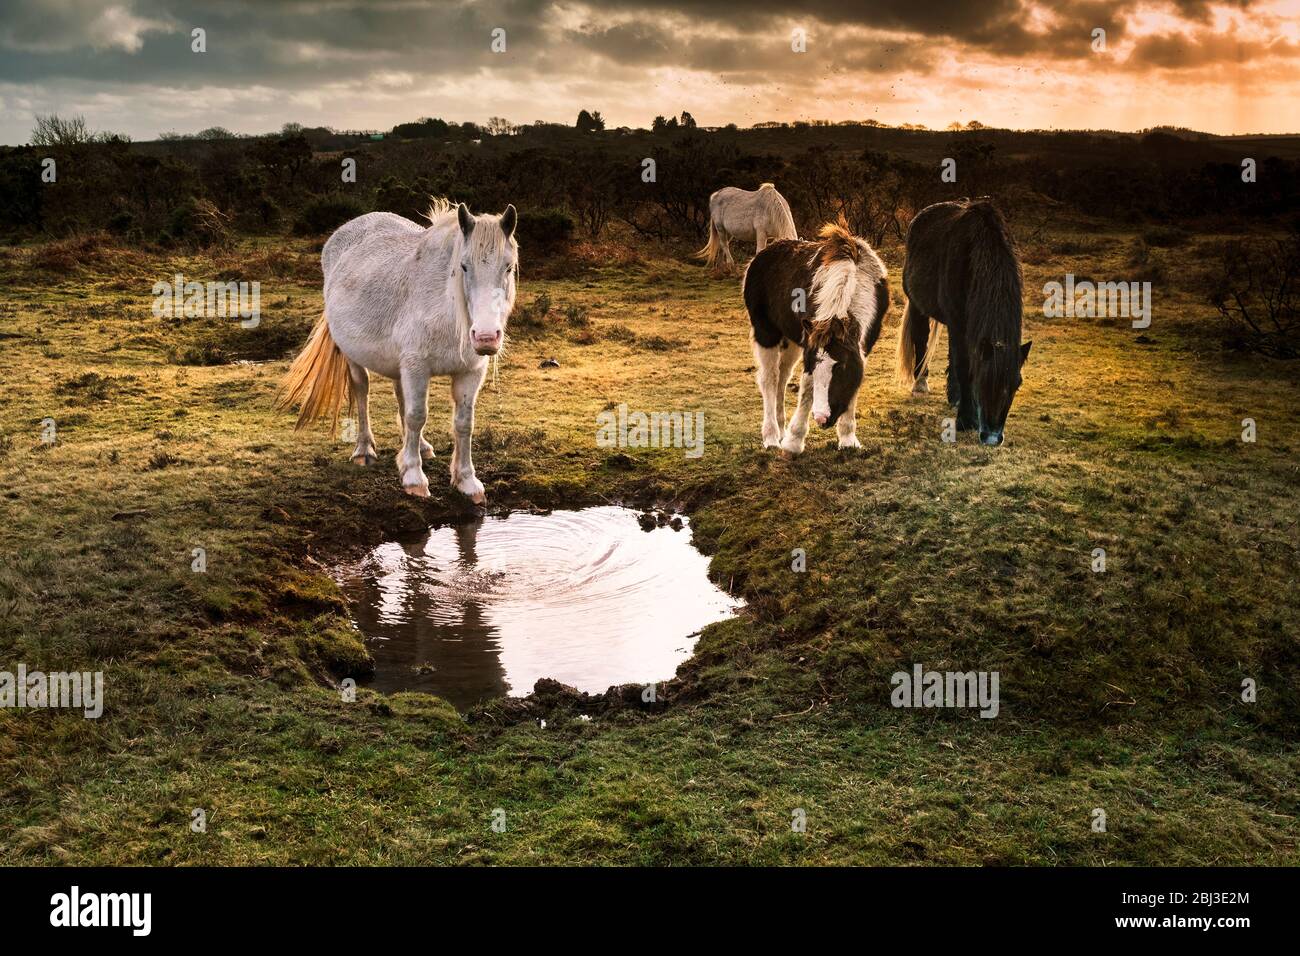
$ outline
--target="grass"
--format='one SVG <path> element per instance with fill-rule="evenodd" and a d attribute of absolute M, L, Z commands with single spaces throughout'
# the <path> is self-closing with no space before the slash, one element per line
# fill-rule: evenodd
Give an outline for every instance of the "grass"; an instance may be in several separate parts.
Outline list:
<path fill-rule="evenodd" d="M 293 433 L 290 415 L 270 409 L 277 379 L 320 308 L 312 243 L 249 246 L 213 257 L 152 255 L 91 242 L 1 250 L 0 487 L 7 529 L 0 565 L 0 666 L 105 671 L 105 716 L 0 708 L 0 859 L 16 863 L 587 863 L 1293 864 L 1300 862 L 1296 575 L 1297 443 L 1290 424 L 1300 391 L 1289 367 L 1222 352 L 1196 292 L 1157 282 L 1154 324 L 1141 335 L 1119 320 L 1041 320 L 1037 290 L 1053 275 L 1127 277 L 1136 232 L 1051 236 L 1027 255 L 1027 337 L 1035 343 L 1002 449 L 940 442 L 943 401 L 900 394 L 891 384 L 893 322 L 869 362 L 856 453 L 838 453 L 824 432 L 793 462 L 758 448 L 759 403 L 737 284 L 656 256 L 564 270 L 522 284 L 526 318 L 479 403 L 475 458 L 494 509 L 617 501 L 687 507 L 715 579 L 748 600 L 746 615 L 705 630 L 695 656 L 646 708 L 637 693 L 582 699 L 548 685 L 527 701 L 493 701 L 465 715 L 426 695 L 341 695 L 336 684 L 369 663 L 328 572 L 331 562 L 397 533 L 470 513 L 447 485 L 449 395 L 435 382 L 429 436 L 437 451 L 427 503 L 402 495 L 393 461 L 396 428 L 391 391 L 372 389 L 380 465 L 362 471 L 322 432 Z M 890 674 L 917 661 L 932 669 L 1000 671 L 1001 715 L 889 708 Z M 244 276 L 262 282 L 262 325 L 153 317 L 150 287 L 178 271 L 197 281 Z M 596 413 L 621 402 L 642 410 L 706 412 L 705 454 L 595 447 Z M 1168 277 L 1187 274 L 1197 245 L 1161 236 L 1147 240 Z M 1258 422 L 1257 443 L 1239 441 L 1244 417 Z M 792 549 L 807 551 L 807 573 L 791 571 Z M 1089 569 L 1095 547 L 1107 550 L 1105 574 Z M 205 549 L 207 572 L 192 572 L 193 548 Z M 1257 702 L 1241 701 L 1243 679 L 1257 682 Z M 899 252 L 885 249 L 898 297 Z M 56 442 L 41 441 L 43 419 L 56 422 Z M 194 809 L 206 812 L 206 833 L 191 830 Z M 1091 830 L 1096 808 L 1106 811 L 1106 833 Z"/>

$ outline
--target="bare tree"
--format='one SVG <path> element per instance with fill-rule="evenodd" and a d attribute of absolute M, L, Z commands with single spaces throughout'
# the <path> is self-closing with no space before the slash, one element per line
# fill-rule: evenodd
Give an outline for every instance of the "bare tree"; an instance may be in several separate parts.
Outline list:
<path fill-rule="evenodd" d="M 66 146 L 92 142 L 92 135 L 83 116 L 79 115 L 65 119 L 55 114 L 44 115 L 36 114 L 36 125 L 31 134 L 31 146 Z"/>

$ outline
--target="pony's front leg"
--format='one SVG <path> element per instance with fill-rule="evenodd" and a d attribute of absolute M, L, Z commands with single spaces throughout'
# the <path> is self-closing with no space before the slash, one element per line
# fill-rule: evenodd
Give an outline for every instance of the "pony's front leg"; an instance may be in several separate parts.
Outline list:
<path fill-rule="evenodd" d="M 475 402 L 486 373 L 488 363 L 484 362 L 480 368 L 452 377 L 453 417 L 453 451 L 450 468 L 450 480 L 455 487 L 478 505 L 486 502 L 484 487 L 476 476 L 471 452 Z"/>
<path fill-rule="evenodd" d="M 354 398 L 358 411 L 357 444 L 350 458 L 355 464 L 366 466 L 374 464 L 377 460 L 377 453 L 370 424 L 368 401 L 369 373 L 365 367 L 349 360 L 348 367 Z"/>
<path fill-rule="evenodd" d="M 855 394 L 842 414 L 836 424 L 838 439 L 838 449 L 862 448 L 856 436 L 856 418 L 857 394 Z"/>
<path fill-rule="evenodd" d="M 420 450 L 421 434 L 427 419 L 427 404 L 429 373 L 423 368 L 403 367 L 401 371 L 401 383 L 404 441 L 396 459 L 404 490 L 409 494 L 421 497 L 429 497 L 428 481 L 422 470 L 422 459 Z"/>
<path fill-rule="evenodd" d="M 954 332 L 954 326 L 949 326 L 949 339 L 948 397 L 949 403 L 957 407 L 957 431 L 975 430 L 979 427 L 979 422 L 975 396 L 971 387 L 969 360 L 964 338 L 964 331 Z"/>
<path fill-rule="evenodd" d="M 787 455 L 797 455 L 803 452 L 808 426 L 808 422 L 813 402 L 814 385 L 812 376 L 804 372 L 801 376 L 798 403 L 790 419 L 781 447 Z"/>
<path fill-rule="evenodd" d="M 405 404 L 400 380 L 394 380 L 393 385 L 397 408 L 399 435 L 405 436 Z M 431 444 L 421 436 L 420 441 L 420 452 L 422 459 L 426 461 L 431 460 L 436 456 Z"/>

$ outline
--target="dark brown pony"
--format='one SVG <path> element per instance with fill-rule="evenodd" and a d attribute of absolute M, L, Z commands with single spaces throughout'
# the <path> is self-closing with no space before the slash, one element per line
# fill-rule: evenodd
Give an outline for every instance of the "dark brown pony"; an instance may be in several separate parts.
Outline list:
<path fill-rule="evenodd" d="M 827 224 L 816 242 L 786 239 L 770 243 L 750 261 L 743 283 L 744 298 L 751 322 L 758 386 L 764 402 L 763 447 L 778 446 L 790 454 L 802 453 L 810 415 L 822 427 L 837 426 L 840 448 L 860 447 L 856 435 L 856 399 L 863 380 L 865 359 L 877 340 L 889 301 L 887 270 L 869 244 L 840 225 Z M 804 358 L 798 404 L 783 434 L 784 390 L 794 365 L 800 357 Z"/>
<path fill-rule="evenodd" d="M 1022 271 L 1012 238 L 1000 212 L 986 199 L 936 203 L 922 210 L 911 223 L 907 239 L 903 286 L 908 302 L 898 338 L 898 375 L 901 382 L 918 393 L 927 391 L 928 364 L 937 338 L 936 322 L 948 328 L 949 352 L 947 391 L 949 404 L 957 407 L 958 430 L 978 429 L 982 444 L 994 446 L 1002 443 L 1006 418 L 1021 380 L 1021 369 L 1032 343 L 1020 344 L 1022 309 Z"/>

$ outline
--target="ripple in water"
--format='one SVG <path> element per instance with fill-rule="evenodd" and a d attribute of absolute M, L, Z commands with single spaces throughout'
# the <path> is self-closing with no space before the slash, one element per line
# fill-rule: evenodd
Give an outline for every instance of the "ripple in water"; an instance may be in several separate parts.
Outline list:
<path fill-rule="evenodd" d="M 622 683 L 647 683 L 668 679 L 692 651 L 700 628 L 733 615 L 740 604 L 707 579 L 708 560 L 692 546 L 688 522 L 679 532 L 665 526 L 643 531 L 636 511 L 618 507 L 598 507 L 543 515 L 520 513 L 435 529 L 411 543 L 385 542 L 356 564 L 338 569 L 337 576 L 377 666 L 369 685 L 380 691 L 418 690 L 438 694 L 461 708 L 492 696 L 528 694 L 538 678 L 549 677 L 593 694 Z"/>

